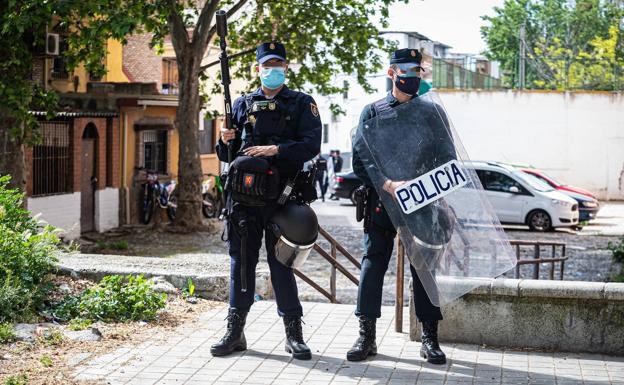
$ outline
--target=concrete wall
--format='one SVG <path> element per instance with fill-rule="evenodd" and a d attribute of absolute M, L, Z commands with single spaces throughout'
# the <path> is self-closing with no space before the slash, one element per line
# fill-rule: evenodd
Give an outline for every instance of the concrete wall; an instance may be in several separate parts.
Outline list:
<path fill-rule="evenodd" d="M 95 227 L 97 232 L 103 232 L 119 226 L 119 189 L 113 188 L 107 188 L 103 190 L 96 190 L 95 195 Z"/>
<path fill-rule="evenodd" d="M 32 198 L 28 198 L 27 207 L 34 215 L 41 214 L 40 218 L 54 226 L 62 230 L 62 235 L 69 239 L 77 239 L 80 235 L 80 223 L 81 195 L 80 191 L 69 194 L 63 194 Z"/>
<path fill-rule="evenodd" d="M 511 92 L 483 92 L 441 92 L 440 96 L 454 125 L 458 132 L 471 159 L 476 160 L 491 160 L 534 165 L 564 182 L 594 191 L 602 199 L 624 199 L 624 95 L 615 93 Z"/>
<path fill-rule="evenodd" d="M 551 349 L 562 351 L 600 353 L 624 355 L 624 284 L 618 283 L 500 279 L 482 281 L 471 293 L 441 308 L 444 319 L 440 324 L 439 335 L 441 342 L 456 342 L 505 347 Z M 412 299 L 410 305 L 410 336 L 412 340 L 420 340 L 420 324 L 415 320 Z"/>

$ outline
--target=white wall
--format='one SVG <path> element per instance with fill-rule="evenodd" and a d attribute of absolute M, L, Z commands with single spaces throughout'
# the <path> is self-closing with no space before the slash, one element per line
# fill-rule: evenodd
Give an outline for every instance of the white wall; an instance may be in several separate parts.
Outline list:
<path fill-rule="evenodd" d="M 469 155 L 472 160 L 489 160 L 532 165 L 567 183 L 592 190 L 601 199 L 624 199 L 624 94 L 589 92 L 564 93 L 560 92 L 474 91 L 461 92 L 441 91 L 439 95 Z M 317 99 L 323 122 L 330 121 L 329 143 L 322 145 L 325 152 L 335 147 L 345 152 L 350 151 L 350 131 L 357 123 L 357 118 L 364 105 L 378 99 L 384 95 L 385 80 L 381 77 L 373 79 L 379 91 L 370 96 L 356 86 L 346 101 L 339 95 Z M 329 109 L 329 101 L 337 102 L 347 111 L 347 115 L 340 117 L 338 122 L 332 124 Z"/>
<path fill-rule="evenodd" d="M 69 239 L 76 239 L 80 237 L 80 216 L 81 196 L 80 192 L 75 192 L 70 194 L 66 194 L 46 196 L 42 197 L 28 198 L 28 208 L 34 215 L 41 214 L 40 218 L 54 226 L 62 230 L 62 235 Z M 118 208 L 114 211 L 117 212 Z"/>
<path fill-rule="evenodd" d="M 119 190 L 114 188 L 106 188 L 102 190 L 96 190 L 95 195 L 95 227 L 97 232 L 103 232 L 119 226 Z"/>
<path fill-rule="evenodd" d="M 515 92 L 511 91 L 488 92 L 441 92 L 440 97 L 471 159 L 476 160 L 492 160 L 532 165 L 567 183 L 592 190 L 600 199 L 624 199 L 624 95 L 608 93 Z"/>

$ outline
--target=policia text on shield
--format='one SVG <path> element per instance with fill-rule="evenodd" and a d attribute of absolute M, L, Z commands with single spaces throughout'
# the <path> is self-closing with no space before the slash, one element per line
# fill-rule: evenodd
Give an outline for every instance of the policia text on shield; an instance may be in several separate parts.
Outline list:
<path fill-rule="evenodd" d="M 227 193 L 227 233 L 231 263 L 230 286 L 230 305 L 225 336 L 210 349 L 215 357 L 246 349 L 246 339 L 243 331 L 247 314 L 254 301 L 255 275 L 262 239 L 264 234 L 268 262 L 279 314 L 283 317 L 286 334 L 286 350 L 298 359 L 311 359 L 311 353 L 304 341 L 301 324 L 302 308 L 292 267 L 301 264 L 309 254 L 318 234 L 318 224 L 314 213 L 308 204 L 317 197 L 313 185 L 314 169 L 304 171 L 302 166 L 320 152 L 321 122 L 315 102 L 309 95 L 288 89 L 284 84 L 288 66 L 285 47 L 277 42 L 267 42 L 257 47 L 256 56 L 262 86 L 250 94 L 244 95 L 235 100 L 232 109 L 232 125 L 223 127 L 217 149 L 219 160 L 228 161 L 228 147 L 232 148 L 234 155 L 229 167 L 225 186 Z"/>

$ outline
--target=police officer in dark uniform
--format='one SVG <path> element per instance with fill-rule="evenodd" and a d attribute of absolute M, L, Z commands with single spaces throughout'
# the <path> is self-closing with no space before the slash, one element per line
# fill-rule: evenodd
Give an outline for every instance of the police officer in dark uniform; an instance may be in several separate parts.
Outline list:
<path fill-rule="evenodd" d="M 376 338 L 376 319 L 380 317 L 383 282 L 392 253 L 396 235 L 396 231 L 381 201 L 365 168 L 370 166 L 365 164 L 354 148 L 353 153 L 353 170 L 368 188 L 367 211 L 368 219 L 365 223 L 365 232 L 364 237 L 365 251 L 362 261 L 356 313 L 360 322 L 360 335 L 353 347 L 347 354 L 347 359 L 351 361 L 359 361 L 377 353 Z M 383 110 L 388 110 L 417 97 L 421 78 L 421 55 L 418 50 L 408 49 L 401 49 L 392 53 L 388 75 L 393 81 L 392 91 L 383 99 L 366 106 L 361 114 L 360 125 L 374 117 Z M 438 343 L 437 333 L 438 321 L 443 319 L 440 308 L 432 304 L 414 268 L 410 265 L 412 275 L 416 317 L 422 324 L 422 343 L 421 354 L 428 362 L 441 364 L 447 360 Z M 392 194 L 403 182 L 388 181 L 382 188 Z M 392 132 L 387 132 L 387 135 L 397 135 Z"/>
<path fill-rule="evenodd" d="M 217 150 L 220 161 L 228 161 L 228 142 L 232 145 L 236 158 L 230 168 L 230 176 L 239 159 L 243 159 L 250 172 L 244 174 L 243 187 L 231 186 L 232 190 L 241 191 L 257 182 L 253 179 L 279 176 L 279 189 L 284 191 L 284 186 L 295 178 L 305 162 L 314 158 L 320 151 L 322 126 L 317 107 L 312 97 L 304 93 L 288 89 L 284 84 L 288 68 L 285 46 L 277 42 L 260 44 L 256 51 L 257 66 L 262 86 L 252 93 L 235 99 L 232 109 L 234 126 L 246 130 L 236 130 L 223 126 Z M 279 206 L 276 199 L 267 195 L 261 205 L 235 201 L 231 202 L 227 230 L 231 260 L 230 301 L 226 335 L 219 342 L 211 347 L 211 353 L 217 357 L 246 349 L 246 340 L 243 332 L 247 314 L 254 301 L 255 272 L 264 233 L 268 262 L 279 315 L 283 317 L 286 334 L 286 350 L 298 359 L 311 359 L 311 353 L 302 336 L 301 318 L 303 314 L 293 270 L 277 261 L 275 254 L 276 237 L 267 227 L 267 223 Z M 267 162 L 272 166 L 266 175 L 254 174 L 254 168 Z M 247 282 L 242 283 L 241 268 Z M 247 189 L 258 193 L 258 189 Z M 244 230 L 239 224 L 244 222 Z M 242 259 L 247 261 L 244 267 Z"/>

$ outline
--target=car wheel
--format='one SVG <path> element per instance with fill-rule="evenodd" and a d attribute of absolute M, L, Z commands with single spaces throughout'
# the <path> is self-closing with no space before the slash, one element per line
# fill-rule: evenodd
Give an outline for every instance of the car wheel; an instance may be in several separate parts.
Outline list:
<path fill-rule="evenodd" d="M 529 228 L 533 231 L 545 232 L 551 230 L 552 226 L 552 222 L 550 217 L 548 213 L 542 210 L 535 210 L 529 214 L 527 221 Z"/>
<path fill-rule="evenodd" d="M 354 188 L 351 192 L 349 196 L 350 200 L 351 201 L 353 205 L 357 205 L 356 199 L 355 194 L 356 196 L 356 189 L 358 188 Z"/>

